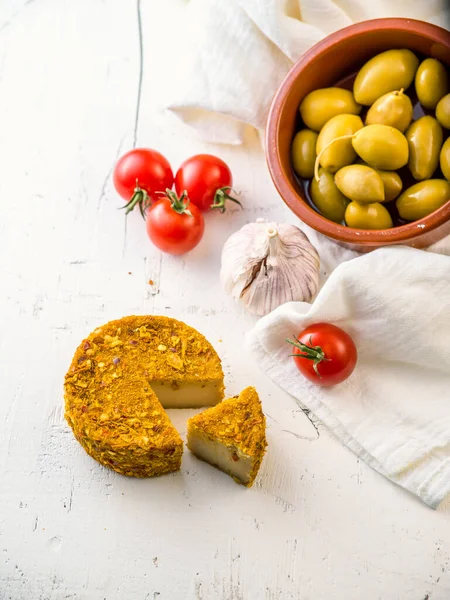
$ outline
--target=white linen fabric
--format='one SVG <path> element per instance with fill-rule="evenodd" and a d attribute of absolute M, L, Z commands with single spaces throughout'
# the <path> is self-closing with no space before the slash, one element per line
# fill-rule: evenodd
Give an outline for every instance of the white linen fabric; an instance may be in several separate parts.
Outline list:
<path fill-rule="evenodd" d="M 179 15 L 180 33 L 172 38 L 179 48 L 171 73 L 176 74 L 163 88 L 163 104 L 187 124 L 195 128 L 200 138 L 208 142 L 237 144 L 242 143 L 246 126 L 250 125 L 260 130 L 264 129 L 271 101 L 277 88 L 294 61 L 309 48 L 330 33 L 356 22 L 381 17 L 406 17 L 424 20 L 450 29 L 450 3 L 446 0 L 341 0 L 190 0 Z"/>
<path fill-rule="evenodd" d="M 314 413 L 344 444 L 381 474 L 413 493 L 435 509 L 450 491 L 450 258 L 406 247 L 383 248 L 341 264 L 334 270 L 312 305 L 298 302 L 285 304 L 260 320 L 248 335 L 248 342 L 262 370 L 281 387 Z M 291 356 L 292 347 L 284 341 L 309 325 L 317 322 L 331 322 L 341 327 L 351 335 L 358 348 L 357 368 L 348 380 L 334 387 L 326 388 L 311 383 L 299 373 Z"/>

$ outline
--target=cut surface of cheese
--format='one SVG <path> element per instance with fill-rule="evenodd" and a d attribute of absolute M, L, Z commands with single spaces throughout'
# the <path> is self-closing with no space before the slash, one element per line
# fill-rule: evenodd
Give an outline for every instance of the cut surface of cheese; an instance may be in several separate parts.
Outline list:
<path fill-rule="evenodd" d="M 198 408 L 215 405 L 222 401 L 224 395 L 222 378 L 214 380 L 202 382 L 192 381 L 151 381 L 151 387 L 165 408 Z"/>
<path fill-rule="evenodd" d="M 267 444 L 265 433 L 266 424 L 260 400 L 254 387 L 248 387 L 242 391 L 240 395 L 225 400 L 216 406 L 208 409 L 188 420 L 187 437 L 187 446 L 197 457 L 227 473 L 237 482 L 250 487 L 253 483 L 262 461 Z"/>
<path fill-rule="evenodd" d="M 65 380 L 65 416 L 76 438 L 93 458 L 122 474 L 140 477 L 158 475 L 179 469 L 183 450 L 182 440 L 163 408 L 209 406 L 221 401 L 223 397 L 223 374 L 220 360 L 211 344 L 196 330 L 175 319 L 155 316 L 129 316 L 109 323 L 93 331 L 80 345 L 75 353 Z"/>

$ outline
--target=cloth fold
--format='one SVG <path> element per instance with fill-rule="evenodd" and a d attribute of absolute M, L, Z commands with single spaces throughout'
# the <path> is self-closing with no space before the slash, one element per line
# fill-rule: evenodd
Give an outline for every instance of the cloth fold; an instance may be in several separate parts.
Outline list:
<path fill-rule="evenodd" d="M 379 0 L 372 2 L 359 0 L 190 0 L 180 15 L 180 34 L 174 38 L 184 40 L 178 45 L 179 51 L 174 53 L 174 65 L 168 72 L 177 74 L 163 86 L 163 105 L 196 130 L 199 137 L 208 142 L 242 144 L 248 124 L 259 130 L 264 129 L 271 101 L 279 85 L 294 61 L 313 45 L 330 33 L 359 21 L 384 17 L 406 17 L 424 20 L 450 29 L 450 3 L 446 0 Z"/>
<path fill-rule="evenodd" d="M 249 345 L 263 371 L 281 387 L 317 416 L 335 436 L 372 467 L 386 477 L 419 497 L 424 502 L 435 509 L 450 492 L 450 258 L 405 247 L 381 249 L 341 264 L 332 273 L 312 305 L 305 303 L 287 303 L 261 319 L 247 337 Z M 346 382 L 331 388 L 325 388 L 312 384 L 299 373 L 291 356 L 291 348 L 284 340 L 311 324 L 325 321 L 339 325 L 352 336 L 358 348 L 358 363 L 354 372 Z"/>

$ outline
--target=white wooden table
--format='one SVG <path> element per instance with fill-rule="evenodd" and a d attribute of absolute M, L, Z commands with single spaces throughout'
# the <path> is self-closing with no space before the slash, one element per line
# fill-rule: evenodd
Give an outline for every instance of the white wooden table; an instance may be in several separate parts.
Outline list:
<path fill-rule="evenodd" d="M 226 238 L 243 224 L 261 216 L 294 221 L 272 187 L 256 135 L 250 135 L 245 148 L 206 146 L 194 141 L 174 119 L 159 112 L 154 93 L 171 46 L 170 19 L 179 2 L 142 0 L 141 10 L 145 57 L 141 87 L 137 6 L 132 0 L 2 0 L 0 7 L 0 251 L 1 302 L 0 373 L 0 600 L 379 600 L 448 600 L 450 596 L 450 502 L 434 512 L 372 471 L 319 428 L 319 435 L 293 400 L 275 387 L 257 368 L 243 346 L 243 335 L 254 321 L 222 293 L 218 278 L 221 247 Z M 255 486 L 249 490 L 185 452 L 181 472 L 155 480 L 135 480 L 119 476 L 93 462 L 77 444 L 63 418 L 62 380 L 76 345 L 96 325 L 133 312 L 163 314 L 181 319 L 202 331 L 216 347 L 223 361 L 230 396 L 250 383 L 258 386 L 268 418 L 268 451 Z M 230 163 L 246 210 L 208 217 L 205 241 L 187 257 L 171 258 L 150 246 L 139 214 L 132 214 L 126 223 L 109 176 L 115 159 L 134 144 L 159 148 L 175 167 L 187 156 L 202 151 L 217 153 Z M 172 411 L 173 421 L 184 435 L 188 411 Z"/>

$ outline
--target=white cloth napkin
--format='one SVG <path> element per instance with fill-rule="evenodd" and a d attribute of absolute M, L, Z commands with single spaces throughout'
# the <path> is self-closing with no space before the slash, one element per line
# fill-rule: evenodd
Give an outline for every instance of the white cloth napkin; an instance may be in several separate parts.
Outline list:
<path fill-rule="evenodd" d="M 245 129 L 248 124 L 260 130 L 264 129 L 270 104 L 277 88 L 292 64 L 306 50 L 325 36 L 354 22 L 381 17 L 406 17 L 424 20 L 450 29 L 450 3 L 445 0 L 327 0 L 190 0 L 178 16 L 179 33 L 171 36 L 179 50 L 174 55 L 174 64 L 168 71 L 174 76 L 162 86 L 163 105 L 196 130 L 203 141 L 237 144 L 243 142 Z"/>
<path fill-rule="evenodd" d="M 312 305 L 296 302 L 285 304 L 260 320 L 248 336 L 248 342 L 263 371 L 280 386 L 316 415 L 346 446 L 384 476 L 415 494 L 434 509 L 450 491 L 450 258 L 406 247 L 384 248 L 343 263 L 334 270 Z M 337 324 L 352 336 L 358 348 L 358 362 L 355 371 L 346 382 L 331 388 L 325 388 L 312 384 L 299 373 L 291 357 L 292 347 L 284 340 L 297 334 L 308 325 L 323 321 Z"/>

